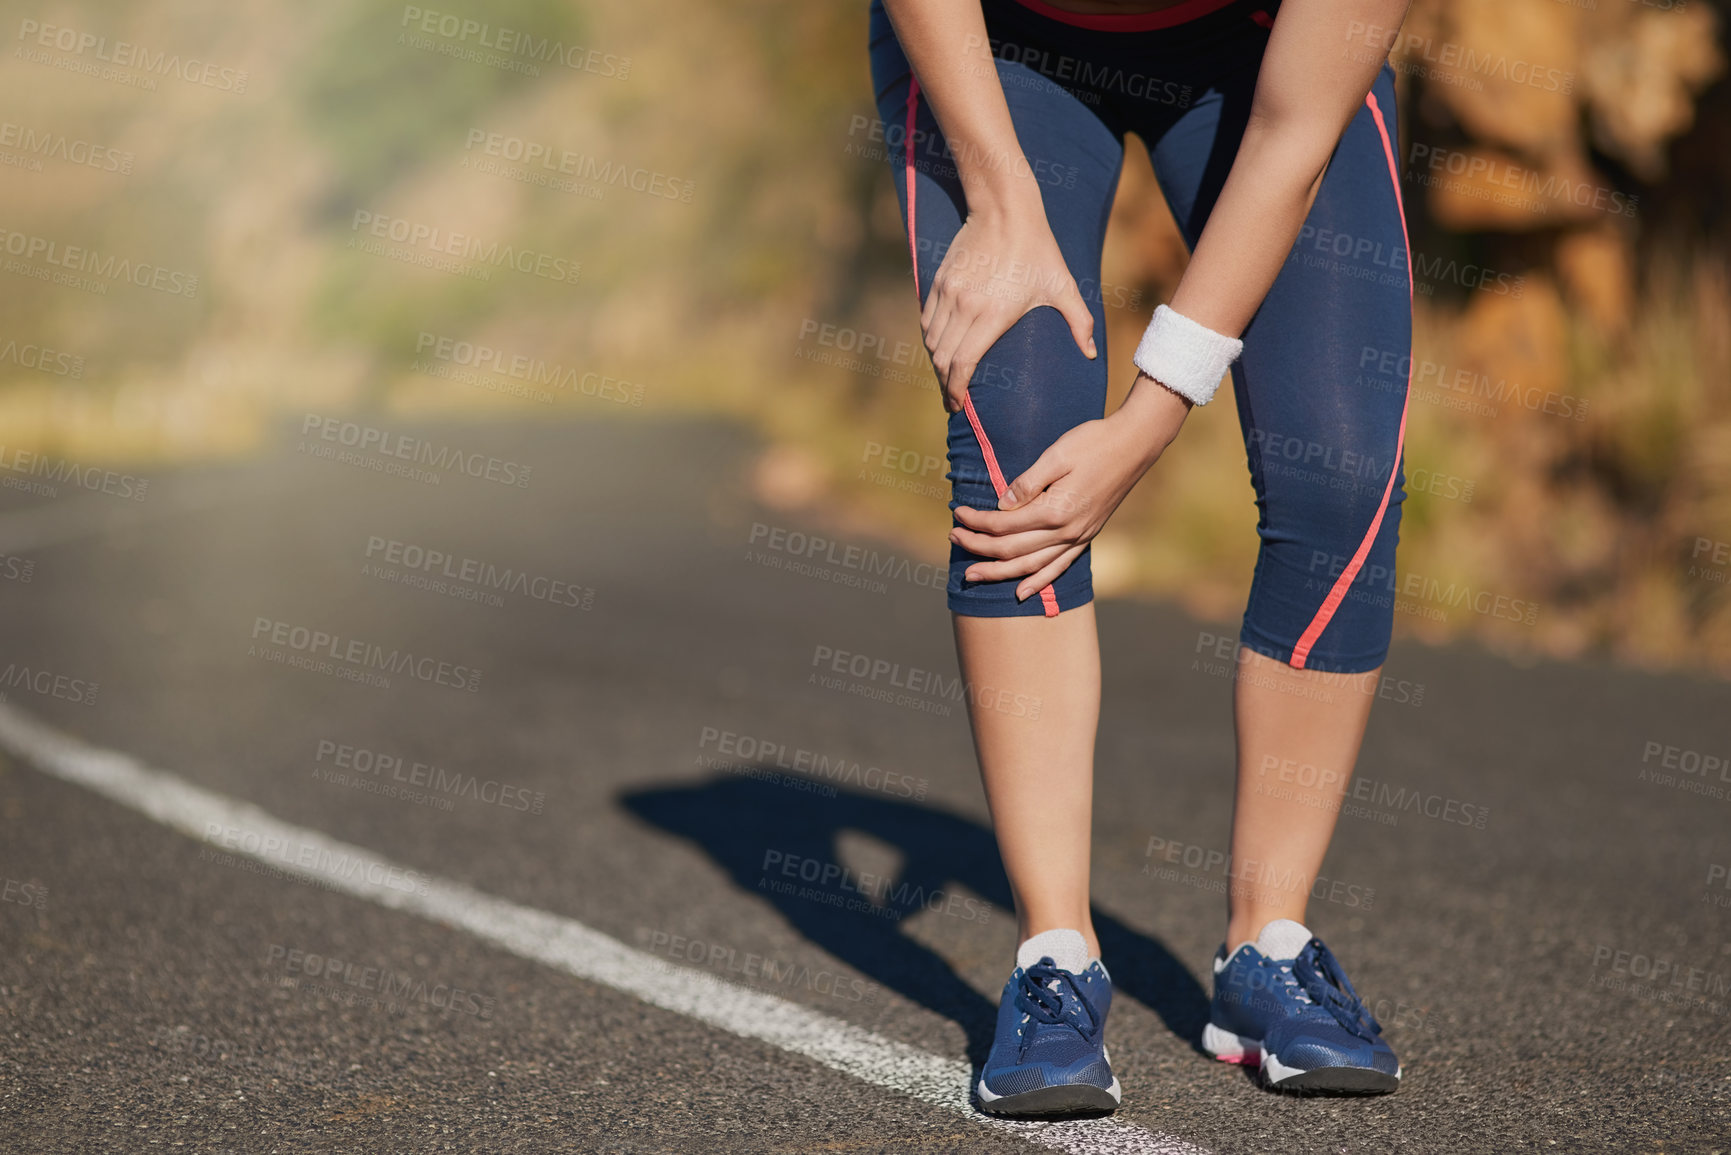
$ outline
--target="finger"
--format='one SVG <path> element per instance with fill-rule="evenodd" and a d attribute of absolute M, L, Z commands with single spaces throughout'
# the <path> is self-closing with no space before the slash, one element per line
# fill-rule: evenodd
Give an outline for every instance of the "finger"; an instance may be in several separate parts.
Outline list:
<path fill-rule="evenodd" d="M 1094 320 L 1091 312 L 1076 287 L 1073 278 L 1066 290 L 1058 294 L 1057 298 L 1052 302 L 1068 322 L 1077 345 L 1089 359 L 1097 358 L 1097 348 L 1094 341 Z"/>
<path fill-rule="evenodd" d="M 943 335 L 955 321 L 956 304 L 953 298 L 946 292 L 938 303 L 931 324 L 923 332 L 924 341 L 940 383 L 947 381 L 949 366 L 948 361 L 940 361 L 939 354 Z"/>
<path fill-rule="evenodd" d="M 946 326 L 940 343 L 933 355 L 934 364 L 941 362 L 944 367 L 943 381 L 946 394 L 955 409 L 961 408 L 971 369 L 959 361 L 956 355 L 958 349 L 962 347 L 976 321 L 966 303 L 958 305 L 955 314 Z"/>
<path fill-rule="evenodd" d="M 946 271 L 941 264 L 939 269 L 935 272 L 920 314 L 920 323 L 923 329 L 929 327 L 939 305 L 948 296 Z"/>
<path fill-rule="evenodd" d="M 1041 499 L 1036 500 L 1010 511 L 979 510 L 960 506 L 954 511 L 958 520 L 969 529 L 996 536 L 1005 536 L 1013 533 L 1044 529 L 1056 529 L 1066 524 L 1068 519 L 1060 507 Z"/>
<path fill-rule="evenodd" d="M 962 527 L 952 527 L 950 541 L 981 557 L 1001 559 L 1016 557 L 1055 545 L 1073 544 L 1075 539 L 1055 530 L 1043 529 L 1003 536 L 999 536 L 977 533 Z"/>
<path fill-rule="evenodd" d="M 991 310 L 976 317 L 957 347 L 952 366 L 952 388 L 965 392 L 972 385 L 974 374 L 983 358 L 1005 333 L 1013 322 L 1000 310 Z"/>
<path fill-rule="evenodd" d="M 950 381 L 945 387 L 944 392 L 946 409 L 952 413 L 964 410 L 967 393 L 967 384 L 970 374 L 958 366 L 953 368 Z"/>
<path fill-rule="evenodd" d="M 1025 600 L 1051 584 L 1066 571 L 1086 547 L 1086 542 L 1064 550 L 1053 560 L 1032 576 L 1018 585 L 1017 596 L 1019 600 Z"/>
<path fill-rule="evenodd" d="M 1014 579 L 1038 572 L 1054 562 L 1072 546 L 1056 545 L 1033 553 L 1006 560 L 973 563 L 966 570 L 964 576 L 969 582 L 1001 581 Z M 1017 599 L 1025 601 L 1025 596 L 1018 587 Z"/>
<path fill-rule="evenodd" d="M 1048 447 L 1032 465 L 1012 482 L 1004 494 L 1000 495 L 999 510 L 1009 510 L 1025 505 L 1071 472 L 1072 466 L 1065 454 L 1054 445 Z"/>

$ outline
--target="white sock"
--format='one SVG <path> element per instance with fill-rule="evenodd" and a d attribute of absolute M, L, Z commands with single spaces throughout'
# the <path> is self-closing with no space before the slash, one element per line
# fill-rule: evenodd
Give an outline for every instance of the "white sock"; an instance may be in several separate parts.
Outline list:
<path fill-rule="evenodd" d="M 1312 937 L 1311 933 L 1303 924 L 1287 919 L 1276 919 L 1265 925 L 1259 934 L 1255 944 L 1258 951 L 1271 960 L 1286 961 L 1295 958 Z"/>
<path fill-rule="evenodd" d="M 1084 938 L 1079 931 L 1068 929 L 1056 929 L 1042 932 L 1024 941 L 1017 949 L 1016 966 L 1024 970 L 1046 957 L 1051 957 L 1058 968 L 1079 975 L 1097 960 L 1089 955 Z"/>
<path fill-rule="evenodd" d="M 1248 941 L 1239 943 L 1213 960 L 1213 972 L 1217 975 L 1225 969 L 1227 963 L 1244 946 L 1253 944 L 1265 957 L 1278 961 L 1286 961 L 1295 958 L 1312 936 L 1310 931 L 1300 923 L 1285 919 L 1276 919 L 1265 925 L 1254 943 Z"/>

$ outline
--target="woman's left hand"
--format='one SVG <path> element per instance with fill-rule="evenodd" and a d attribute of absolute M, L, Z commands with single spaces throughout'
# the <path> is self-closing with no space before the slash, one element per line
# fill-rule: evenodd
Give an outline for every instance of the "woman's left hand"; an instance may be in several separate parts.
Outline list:
<path fill-rule="evenodd" d="M 1017 600 L 1026 600 L 1057 579 L 1075 560 L 1177 434 L 1191 403 L 1140 373 L 1123 405 L 1106 418 L 1085 422 L 1062 435 L 1001 495 L 997 512 L 958 507 L 954 513 L 961 524 L 951 530 L 950 540 L 979 556 L 996 560 L 973 562 L 965 572 L 968 581 L 992 581 L 1023 577 L 1016 590 Z"/>

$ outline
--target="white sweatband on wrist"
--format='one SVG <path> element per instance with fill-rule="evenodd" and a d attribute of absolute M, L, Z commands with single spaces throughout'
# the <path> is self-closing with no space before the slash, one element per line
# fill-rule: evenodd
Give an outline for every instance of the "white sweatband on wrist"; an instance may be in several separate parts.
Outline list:
<path fill-rule="evenodd" d="M 1204 405 L 1212 398 L 1229 366 L 1242 353 L 1243 341 L 1222 335 L 1182 315 L 1163 304 L 1158 306 L 1132 360 L 1140 370 L 1164 386 L 1199 406 Z"/>

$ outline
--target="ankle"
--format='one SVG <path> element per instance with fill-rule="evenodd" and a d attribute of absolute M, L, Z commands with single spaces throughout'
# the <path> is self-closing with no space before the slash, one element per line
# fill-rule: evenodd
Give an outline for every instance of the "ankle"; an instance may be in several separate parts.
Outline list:
<path fill-rule="evenodd" d="M 1078 925 L 1072 925 L 1050 921 L 1044 922 L 1018 921 L 1017 947 L 1039 934 L 1049 930 L 1062 929 L 1074 930 L 1082 935 L 1090 959 L 1097 959 L 1101 957 L 1100 946 L 1091 920 L 1086 920 Z"/>
<path fill-rule="evenodd" d="M 1263 930 L 1269 923 L 1279 919 L 1287 919 L 1304 924 L 1305 912 L 1276 912 L 1262 911 L 1252 915 L 1236 915 L 1229 918 L 1224 943 L 1229 954 L 1245 943 L 1255 943 Z"/>

